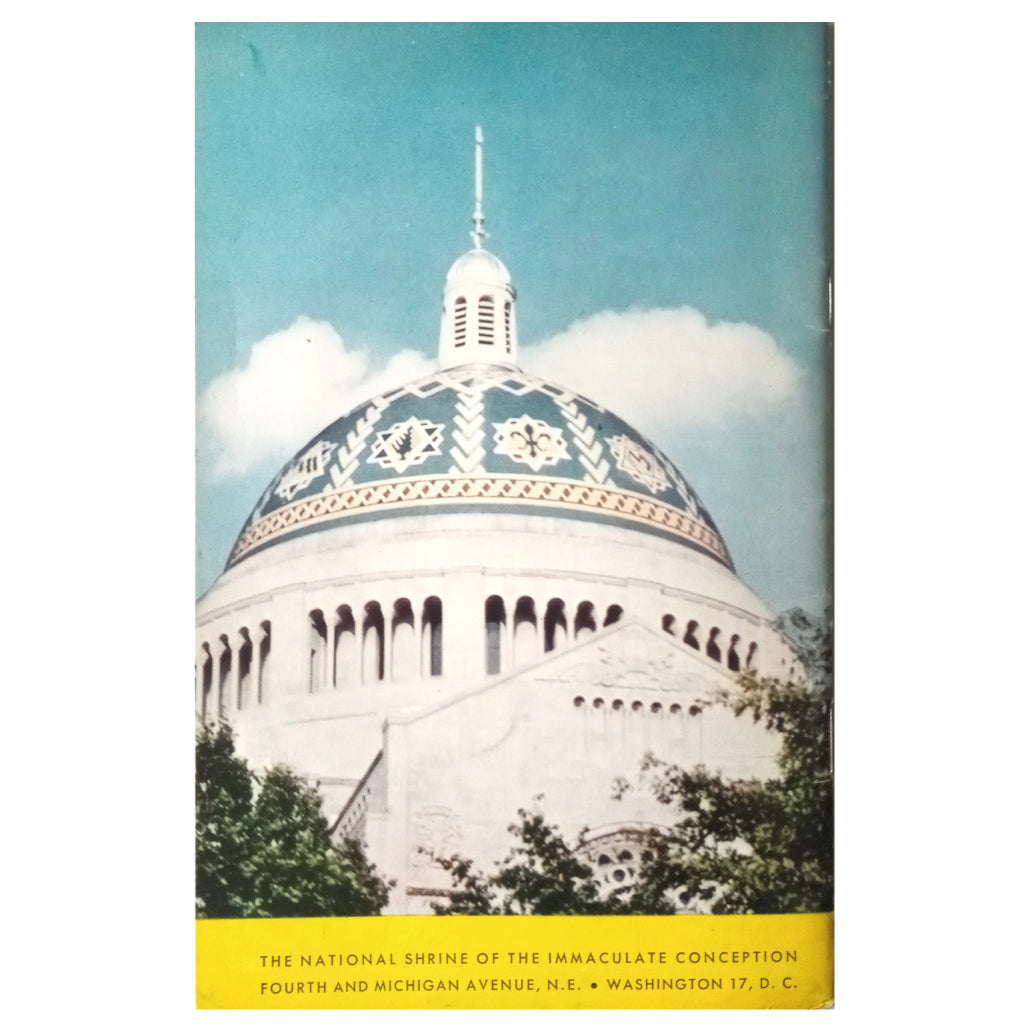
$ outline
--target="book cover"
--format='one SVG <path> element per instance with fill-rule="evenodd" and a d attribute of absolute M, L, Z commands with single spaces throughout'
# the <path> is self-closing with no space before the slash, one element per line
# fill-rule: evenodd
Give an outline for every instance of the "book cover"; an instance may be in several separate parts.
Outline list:
<path fill-rule="evenodd" d="M 221 24 L 196 27 L 197 564 L 196 703 L 196 1005 L 206 1008 L 579 1008 L 822 1007 L 832 1003 L 831 536 L 831 28 L 817 24 Z"/>

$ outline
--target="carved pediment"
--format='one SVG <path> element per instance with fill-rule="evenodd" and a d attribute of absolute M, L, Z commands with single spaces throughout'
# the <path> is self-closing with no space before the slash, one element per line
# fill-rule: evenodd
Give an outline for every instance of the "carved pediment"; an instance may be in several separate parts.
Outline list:
<path fill-rule="evenodd" d="M 703 694 L 724 684 L 729 676 L 719 665 L 668 637 L 663 637 L 637 623 L 629 623 L 613 631 L 573 647 L 524 672 L 522 677 L 530 677 L 543 682 L 586 685 Z"/>

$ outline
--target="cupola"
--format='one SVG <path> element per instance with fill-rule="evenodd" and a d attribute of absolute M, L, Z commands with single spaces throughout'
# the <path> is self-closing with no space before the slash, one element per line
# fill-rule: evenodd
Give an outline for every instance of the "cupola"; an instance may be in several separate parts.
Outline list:
<path fill-rule="evenodd" d="M 475 246 L 455 261 L 448 273 L 444 291 L 439 350 L 439 362 L 442 369 L 468 364 L 488 364 L 515 367 L 517 363 L 517 345 L 515 311 L 515 293 L 508 270 L 500 260 L 481 246 L 485 236 L 482 206 L 482 130 L 476 127 L 476 202 L 471 235 Z"/>

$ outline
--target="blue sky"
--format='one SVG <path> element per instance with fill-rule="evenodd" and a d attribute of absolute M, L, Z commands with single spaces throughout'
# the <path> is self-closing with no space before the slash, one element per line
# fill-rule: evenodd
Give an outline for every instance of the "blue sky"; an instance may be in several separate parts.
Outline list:
<path fill-rule="evenodd" d="M 743 578 L 778 611 L 797 604 L 817 612 L 828 599 L 827 400 L 831 359 L 825 330 L 828 224 L 824 29 L 817 25 L 535 25 L 209 24 L 197 26 L 196 294 L 198 434 L 197 590 L 212 584 L 243 521 L 273 472 L 308 437 L 389 376 L 425 372 L 435 354 L 444 274 L 469 241 L 474 125 L 484 126 L 487 245 L 508 264 L 517 287 L 522 364 L 596 398 L 633 421 L 672 457 L 715 516 Z M 269 384 L 292 372 L 320 390 L 305 412 L 324 421 L 292 422 Z M 313 334 L 318 355 L 290 354 L 298 337 Z M 708 351 L 722 353 L 716 373 L 705 364 Z M 223 394 L 246 396 L 224 414 Z"/>

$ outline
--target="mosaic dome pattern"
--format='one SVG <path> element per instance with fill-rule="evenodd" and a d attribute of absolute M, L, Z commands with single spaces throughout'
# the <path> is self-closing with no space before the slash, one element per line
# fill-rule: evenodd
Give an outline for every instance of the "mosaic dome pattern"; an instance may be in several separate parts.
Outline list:
<path fill-rule="evenodd" d="M 702 553 L 733 570 L 730 555 L 707 510 L 672 463 L 644 437 L 601 405 L 542 379 L 503 367 L 474 365 L 448 369 L 375 397 L 327 427 L 282 468 L 266 489 L 234 545 L 227 568 L 270 545 L 316 530 L 342 527 L 350 522 L 435 513 L 497 511 L 604 522 L 666 537 Z"/>

